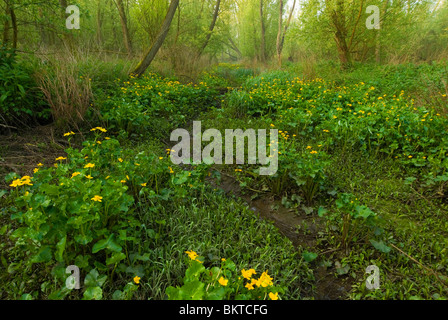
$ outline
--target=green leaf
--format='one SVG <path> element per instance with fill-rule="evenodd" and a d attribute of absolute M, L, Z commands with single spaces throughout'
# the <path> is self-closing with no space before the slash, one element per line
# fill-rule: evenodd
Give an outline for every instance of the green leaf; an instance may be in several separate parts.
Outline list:
<path fill-rule="evenodd" d="M 319 207 L 318 212 L 318 216 L 321 217 L 322 217 L 327 214 L 328 210 L 327 209 L 323 207 Z"/>
<path fill-rule="evenodd" d="M 102 289 L 99 287 L 91 287 L 87 288 L 83 295 L 83 300 L 101 300 L 102 298 Z"/>
<path fill-rule="evenodd" d="M 227 290 L 223 287 L 221 286 L 207 293 L 207 300 L 223 300 L 227 292 Z"/>
<path fill-rule="evenodd" d="M 185 300 L 201 300 L 204 294 L 204 283 L 198 280 L 194 280 L 185 284 L 185 285 L 180 288 L 180 296 Z"/>
<path fill-rule="evenodd" d="M 65 250 L 67 237 L 65 235 L 56 245 L 56 250 L 55 257 L 56 261 L 61 262 L 63 262 L 63 254 Z"/>
<path fill-rule="evenodd" d="M 181 292 L 179 288 L 175 288 L 171 286 L 170 286 L 166 288 L 165 292 L 167 295 L 169 300 L 182 300 L 181 295 L 180 297 L 180 292 Z"/>
<path fill-rule="evenodd" d="M 205 268 L 202 263 L 201 263 L 197 261 L 192 261 L 191 265 L 186 271 L 185 275 L 184 282 L 187 282 L 192 281 L 198 278 L 201 273 L 205 270 Z"/>
<path fill-rule="evenodd" d="M 315 260 L 318 256 L 318 254 L 316 253 L 306 251 L 302 253 L 302 256 L 306 262 L 311 262 Z"/>
<path fill-rule="evenodd" d="M 36 263 L 49 262 L 52 258 L 52 252 L 50 247 L 48 246 L 43 246 L 39 251 L 31 260 L 32 263 Z"/>
<path fill-rule="evenodd" d="M 102 250 L 106 249 L 110 250 L 114 252 L 121 252 L 122 248 L 119 244 L 114 241 L 114 234 L 111 234 L 108 239 L 104 239 L 99 241 L 94 245 L 92 249 L 92 253 L 96 253 Z"/>
<path fill-rule="evenodd" d="M 86 287 L 102 287 L 102 286 L 107 279 L 107 276 L 103 276 L 101 277 L 96 269 L 92 269 L 89 273 L 85 278 L 85 282 L 84 283 Z"/>
<path fill-rule="evenodd" d="M 391 249 L 390 247 L 386 245 L 383 241 L 379 241 L 379 242 L 372 239 L 371 238 L 370 242 L 375 248 L 381 252 L 385 253 L 389 253 Z"/>
<path fill-rule="evenodd" d="M 120 252 L 115 252 L 111 257 L 106 260 L 106 265 L 108 265 L 115 264 L 122 260 L 126 258 L 126 255 L 124 253 Z"/>

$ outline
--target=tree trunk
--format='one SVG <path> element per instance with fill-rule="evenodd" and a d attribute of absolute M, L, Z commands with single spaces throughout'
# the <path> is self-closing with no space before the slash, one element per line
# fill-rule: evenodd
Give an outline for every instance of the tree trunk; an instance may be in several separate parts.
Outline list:
<path fill-rule="evenodd" d="M 102 28 L 103 14 L 101 10 L 101 5 L 102 5 L 101 1 L 98 1 L 97 16 L 96 23 L 97 21 L 97 42 L 99 47 L 101 48 L 103 41 Z"/>
<path fill-rule="evenodd" d="M 296 4 L 296 0 L 294 0 L 292 8 L 288 18 L 288 20 L 285 26 L 282 37 L 280 44 L 280 55 L 281 55 L 283 48 L 286 34 L 291 22 L 293 13 L 295 9 Z"/>
<path fill-rule="evenodd" d="M 281 43 L 283 19 L 283 0 L 280 0 L 279 3 L 279 14 L 278 21 L 279 19 L 278 25 L 278 29 L 276 45 L 277 54 L 278 64 L 278 65 L 280 69 L 282 64 L 281 57 L 281 51 L 280 47 Z"/>
<path fill-rule="evenodd" d="M 9 33 L 10 25 L 9 20 L 6 16 L 4 23 L 3 28 L 3 44 L 5 44 L 9 43 L 10 39 L 9 38 Z M 6 2 L 6 6 L 5 13 L 7 17 L 8 16 L 10 15 L 9 10 L 10 12 L 9 2 Z"/>
<path fill-rule="evenodd" d="M 132 45 L 129 32 L 128 23 L 125 10 L 124 5 L 122 0 L 116 0 L 114 1 L 119 13 L 120 20 L 122 31 L 123 39 L 128 55 L 128 56 L 132 56 L 133 48 L 132 50 Z"/>
<path fill-rule="evenodd" d="M 63 40 L 64 44 L 68 50 L 68 51 L 72 52 L 74 48 L 74 39 L 72 34 L 65 31 L 63 35 Z M 59 0 L 59 3 L 62 10 L 62 16 L 65 17 L 66 15 L 66 10 L 68 6 L 67 0 Z"/>
<path fill-rule="evenodd" d="M 238 59 L 241 59 L 242 58 L 242 54 L 240 50 L 238 48 L 234 42 L 231 37 L 228 38 L 230 45 L 230 46 L 238 55 Z"/>
<path fill-rule="evenodd" d="M 350 51 L 346 41 L 347 34 L 346 27 L 346 21 L 344 11 L 344 4 L 343 0 L 338 0 L 336 6 L 336 10 L 333 11 L 332 16 L 332 21 L 336 31 L 334 36 L 337 47 L 342 68 L 348 68 L 351 64 L 351 60 Z"/>
<path fill-rule="evenodd" d="M 144 58 L 132 73 L 134 75 L 140 78 L 149 66 L 155 57 L 158 51 L 162 45 L 167 35 L 172 21 L 177 8 L 179 4 L 179 0 L 172 0 L 169 7 L 168 11 L 161 28 L 153 44 Z"/>
<path fill-rule="evenodd" d="M 206 38 L 197 55 L 197 59 L 202 55 L 203 51 L 207 46 L 213 32 L 214 28 L 216 24 L 217 19 L 219 12 L 221 0 L 217 0 L 217 1 L 211 24 L 210 24 L 208 32 L 206 36 Z"/>
<path fill-rule="evenodd" d="M 265 39 L 265 27 L 263 15 L 263 0 L 260 0 L 260 12 L 261 30 L 261 34 L 260 53 L 260 59 L 262 63 L 265 63 L 266 62 L 266 58 Z"/>

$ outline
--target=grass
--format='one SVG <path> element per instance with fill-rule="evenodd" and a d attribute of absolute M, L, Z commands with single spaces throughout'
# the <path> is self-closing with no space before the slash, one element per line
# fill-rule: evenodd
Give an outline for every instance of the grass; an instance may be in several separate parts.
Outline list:
<path fill-rule="evenodd" d="M 195 83 L 185 83 L 151 74 L 143 79 L 113 82 L 104 75 L 106 94 L 100 95 L 101 117 L 112 140 L 86 138 L 80 151 L 67 149 L 68 160 L 55 169 L 48 165 L 35 175 L 34 186 L 26 187 L 32 199 L 13 190 L 2 196 L 0 236 L 2 265 L 0 297 L 7 299 L 72 299 L 113 298 L 124 292 L 130 292 L 129 299 L 167 299 L 165 288 L 182 285 L 188 259 L 184 251 L 193 250 L 205 258 L 204 267 L 218 267 L 222 258 L 234 261 L 238 270 L 247 269 L 268 270 L 277 285 L 286 289 L 281 299 L 314 299 L 324 278 L 338 286 L 350 284 L 349 292 L 333 296 L 342 299 L 448 299 L 447 238 L 446 164 L 447 143 L 442 128 L 446 128 L 446 87 L 443 81 L 446 70 L 444 64 L 428 66 L 363 67 L 339 74 L 331 73 L 333 66 L 315 68 L 320 78 L 309 80 L 301 79 L 300 66 L 289 66 L 288 70 L 262 73 L 235 65 L 222 64 L 201 75 Z M 280 129 L 279 170 L 274 177 L 259 177 L 254 166 L 211 166 L 181 167 L 172 165 L 167 159 L 168 133 L 177 126 L 187 127 L 194 118 L 202 121 L 202 127 L 219 129 L 276 128 Z M 72 240 L 78 228 L 69 231 L 65 252 L 59 237 L 50 241 L 50 236 L 37 236 L 47 228 L 28 217 L 29 206 L 65 218 L 58 199 L 68 194 L 67 207 L 81 195 L 88 204 L 83 217 L 94 220 L 95 214 L 101 216 L 106 227 L 95 229 L 95 240 L 85 244 Z M 288 214 L 288 224 L 281 229 L 255 213 L 249 203 L 211 186 L 206 177 L 217 175 L 216 169 L 235 178 L 244 195 L 274 204 L 267 210 L 274 215 Z M 90 279 L 82 291 L 66 291 L 64 267 L 73 263 L 81 265 L 82 274 Z M 87 201 L 100 193 L 105 203 L 121 196 L 133 199 L 120 215 L 109 221 L 102 215 L 111 213 L 100 204 Z M 380 290 L 366 289 L 366 267 L 376 265 L 380 271 Z M 95 183 L 70 176 L 87 162 L 93 161 L 98 166 L 91 170 Z M 297 231 L 293 242 L 283 235 L 291 228 Z M 26 246 L 17 239 L 38 241 L 38 246 Z M 114 237 L 109 247 L 96 251 L 102 242 Z M 39 247 L 52 247 L 53 256 L 47 256 Z M 429 80 L 424 83 L 418 74 L 422 69 Z M 109 177 L 123 181 L 125 186 L 109 181 Z M 131 280 L 136 276 L 142 278 L 138 285 Z"/>

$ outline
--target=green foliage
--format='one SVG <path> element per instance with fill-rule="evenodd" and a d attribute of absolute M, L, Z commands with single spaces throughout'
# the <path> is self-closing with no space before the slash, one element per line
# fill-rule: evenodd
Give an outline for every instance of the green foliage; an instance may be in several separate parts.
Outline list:
<path fill-rule="evenodd" d="M 2 118 L 0 120 L 6 125 L 28 124 L 32 120 L 40 119 L 49 117 L 48 109 L 44 109 L 45 105 L 42 101 L 42 94 L 37 93 L 35 89 L 36 85 L 32 76 L 32 72 L 25 63 L 17 61 L 17 56 L 15 51 L 0 43 L 0 109 Z"/>
<path fill-rule="evenodd" d="M 185 273 L 182 287 L 167 287 L 166 292 L 170 300 L 264 300 L 269 297 L 272 301 L 279 299 L 278 294 L 283 294 L 285 289 L 274 285 L 271 277 L 265 272 L 257 279 L 253 276 L 257 272 L 253 269 L 247 270 L 243 269 L 240 274 L 237 270 L 235 263 L 222 257 L 220 266 L 215 266 L 207 268 L 203 265 L 203 257 L 196 257 L 196 253 L 188 251 L 190 257 L 189 266 Z"/>
<path fill-rule="evenodd" d="M 119 128 L 124 129 L 127 133 L 137 135 L 142 135 L 152 134 L 153 137 L 163 138 L 169 135 L 170 131 L 182 125 L 199 113 L 216 104 L 216 91 L 205 83 L 183 85 L 178 81 L 170 79 L 163 79 L 159 76 L 155 74 L 149 74 L 140 79 L 131 78 L 129 81 L 124 82 L 118 92 L 112 97 L 106 100 L 102 108 L 102 116 L 110 128 Z"/>

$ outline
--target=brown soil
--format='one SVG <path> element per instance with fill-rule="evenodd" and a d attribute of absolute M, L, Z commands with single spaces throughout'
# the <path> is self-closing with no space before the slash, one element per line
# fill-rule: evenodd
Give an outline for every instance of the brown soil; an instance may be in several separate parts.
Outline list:
<path fill-rule="evenodd" d="M 38 163 L 42 163 L 46 166 L 50 166 L 54 164 L 57 157 L 66 155 L 64 150 L 69 146 L 66 139 L 64 139 L 62 134 L 56 130 L 52 125 L 33 128 L 8 135 L 0 135 L 0 189 L 5 189 L 9 187 L 4 178 L 7 174 L 14 172 L 21 176 L 26 175 L 32 176 L 34 168 L 36 168 Z"/>

